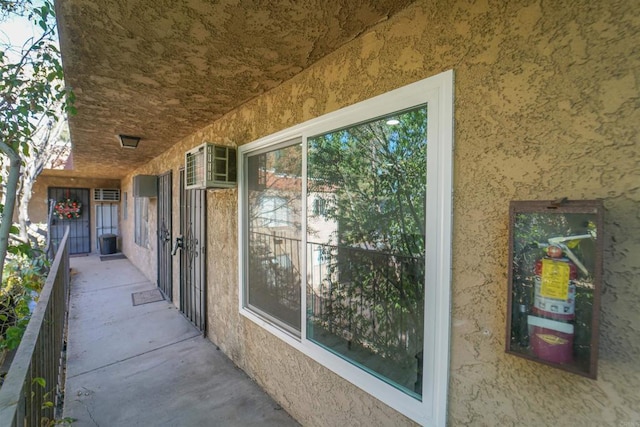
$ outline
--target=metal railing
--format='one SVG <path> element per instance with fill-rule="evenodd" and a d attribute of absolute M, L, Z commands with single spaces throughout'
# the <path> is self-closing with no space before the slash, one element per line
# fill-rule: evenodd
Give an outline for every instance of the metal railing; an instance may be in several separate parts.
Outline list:
<path fill-rule="evenodd" d="M 270 296 L 284 307 L 289 307 L 299 312 L 300 297 L 301 265 L 301 240 L 289 237 L 284 233 L 269 233 L 251 232 L 252 243 L 251 250 L 253 272 L 260 272 L 256 280 L 262 282 L 260 286 L 267 290 Z"/>
<path fill-rule="evenodd" d="M 415 342 L 415 337 L 422 337 L 424 281 L 424 256 L 401 255 L 355 247 L 330 245 L 308 242 L 307 247 L 307 313 L 316 325 L 335 335 L 347 337 L 349 341 L 360 341 L 373 351 L 386 357 L 397 357 L 398 349 L 421 348 L 421 342 Z M 272 309 L 282 313 L 288 309 L 293 311 L 300 306 L 301 256 L 301 239 L 288 237 L 284 234 L 251 232 L 252 241 L 250 266 L 255 287 L 264 291 L 261 302 L 263 306 L 272 302 Z M 408 356 L 413 360 L 414 352 Z"/>
<path fill-rule="evenodd" d="M 398 349 L 408 350 L 413 345 L 422 345 L 414 342 L 415 338 L 421 336 L 424 286 L 424 257 L 394 254 L 360 248 L 309 243 L 310 260 L 307 277 L 308 285 L 308 308 L 314 322 L 332 334 L 344 337 L 349 341 L 360 341 L 375 352 L 390 358 L 398 356 Z"/>
<path fill-rule="evenodd" d="M 0 427 L 48 425 L 53 422 L 57 396 L 63 380 L 62 353 L 70 282 L 69 267 L 69 230 L 68 227 L 58 247 L 56 255 L 37 303 L 12 363 L 0 390 Z"/>

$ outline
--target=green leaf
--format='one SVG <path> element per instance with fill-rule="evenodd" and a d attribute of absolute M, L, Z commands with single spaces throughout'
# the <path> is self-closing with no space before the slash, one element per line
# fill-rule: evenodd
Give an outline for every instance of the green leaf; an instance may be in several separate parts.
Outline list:
<path fill-rule="evenodd" d="M 35 384 L 40 385 L 43 389 L 46 385 L 46 382 L 44 378 L 40 377 L 33 378 L 33 384 Z"/>
<path fill-rule="evenodd" d="M 15 326 L 11 326 L 5 331 L 6 339 L 6 345 L 8 349 L 13 349 L 17 348 L 19 344 L 24 332 L 24 328 L 19 327 Z"/>
<path fill-rule="evenodd" d="M 31 248 L 29 244 L 25 243 L 20 243 L 22 244 L 14 245 L 9 245 L 7 249 L 8 252 L 15 255 L 23 255 L 28 256 L 32 253 Z"/>

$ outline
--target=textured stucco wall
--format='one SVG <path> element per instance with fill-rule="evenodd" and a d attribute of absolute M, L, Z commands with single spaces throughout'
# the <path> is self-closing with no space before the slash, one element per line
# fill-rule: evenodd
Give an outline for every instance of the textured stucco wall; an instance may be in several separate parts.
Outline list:
<path fill-rule="evenodd" d="M 135 219 L 134 212 L 135 200 L 133 196 L 132 174 L 121 181 L 121 193 L 124 200 L 126 192 L 126 205 L 127 213 L 126 218 L 121 218 L 122 251 L 143 273 L 153 283 L 157 283 L 157 198 L 150 198 L 148 205 L 148 246 L 144 247 L 137 245 L 134 240 L 135 234 Z M 140 174 L 152 174 L 148 171 L 153 169 L 152 165 L 147 165 L 143 172 L 136 172 L 135 175 Z M 159 174 L 164 173 L 166 170 L 159 170 L 152 173 Z"/>
<path fill-rule="evenodd" d="M 239 145 L 356 102 L 449 69 L 456 70 L 455 95 L 454 211 L 451 358 L 448 419 L 449 425 L 640 425 L 640 266 L 640 198 L 640 9 L 634 1 L 576 1 L 565 7 L 558 2 L 526 1 L 480 1 L 434 2 L 420 1 L 285 83 L 189 137 L 136 173 L 159 173 L 174 169 L 174 195 L 178 195 L 177 172 L 185 150 L 206 140 Z M 506 305 L 508 201 L 530 199 L 552 199 L 562 196 L 572 199 L 605 199 L 605 278 L 601 317 L 599 376 L 597 382 L 504 354 Z M 410 421 L 344 381 L 238 315 L 237 252 L 237 191 L 208 191 L 209 261 L 209 337 L 304 425 L 411 425 Z M 146 257 L 129 256 L 147 272 Z M 174 225 L 177 221 L 177 199 L 174 203 Z"/>
<path fill-rule="evenodd" d="M 120 180 L 108 179 L 101 179 L 81 178 L 53 176 L 49 175 L 45 172 L 38 177 L 33 188 L 32 198 L 29 207 L 29 216 L 32 223 L 46 223 L 48 212 L 48 190 L 50 187 L 67 188 L 85 188 L 90 190 L 90 206 L 88 207 L 91 211 L 90 217 L 91 249 L 92 252 L 98 252 L 96 248 L 96 243 L 95 204 L 93 200 L 92 188 L 119 188 L 120 184 Z"/>

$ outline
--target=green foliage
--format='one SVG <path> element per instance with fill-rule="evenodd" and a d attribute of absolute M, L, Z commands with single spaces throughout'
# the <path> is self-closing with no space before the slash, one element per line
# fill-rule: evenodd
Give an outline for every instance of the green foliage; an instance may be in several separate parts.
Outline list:
<path fill-rule="evenodd" d="M 32 379 L 33 384 L 38 384 L 40 387 L 45 388 L 46 384 L 46 380 L 44 378 L 40 377 L 37 377 Z"/>
<path fill-rule="evenodd" d="M 75 421 L 77 421 L 78 420 L 71 417 L 65 417 L 61 419 L 52 420 L 48 420 L 48 424 L 44 424 L 47 426 L 72 426 Z"/>
<path fill-rule="evenodd" d="M 427 107 L 423 106 L 408 111 L 311 138 L 308 152 L 309 196 L 322 193 L 329 202 L 321 215 L 326 223 L 337 225 L 334 235 L 335 245 L 323 244 L 321 248 L 329 267 L 321 291 L 316 290 L 315 303 L 323 308 L 315 313 L 314 338 L 334 347 L 341 346 L 341 353 L 411 390 L 415 387 L 418 356 L 422 350 L 424 298 L 425 229 L 427 174 Z M 390 119 L 395 119 L 396 124 L 389 124 Z"/>
<path fill-rule="evenodd" d="M 9 235 L 13 232 L 8 229 L 11 222 L 17 189 L 17 179 L 20 167 L 21 156 L 29 156 L 32 150 L 32 142 L 39 125 L 48 120 L 58 120 L 60 104 L 68 115 L 75 112 L 73 107 L 74 97 L 64 86 L 62 65 L 59 51 L 57 47 L 55 14 L 53 0 L 18 0 L 16 1 L 0 1 L 0 19 L 4 20 L 22 17 L 35 25 L 34 36 L 24 42 L 23 46 L 14 46 L 10 44 L 0 45 L 0 151 L 10 160 L 9 177 L 3 185 L 6 208 L 2 205 L 2 220 L 0 224 L 0 271 L 3 271 L 6 253 L 23 254 L 28 250 L 24 245 L 8 249 Z"/>
<path fill-rule="evenodd" d="M 326 213 L 327 218 L 338 222 L 340 238 L 340 244 L 374 247 L 382 251 L 412 256 L 422 256 L 424 252 L 424 224 L 426 201 L 426 106 L 397 115 L 399 122 L 396 126 L 386 126 L 386 118 L 312 138 L 309 144 L 309 192 L 321 192 L 328 187 L 333 194 L 333 201 Z"/>
<path fill-rule="evenodd" d="M 69 101 L 67 111 L 73 100 L 65 90 L 63 80 L 63 71 L 56 39 L 54 7 L 50 0 L 46 0 L 36 5 L 29 1 L 22 2 L 19 9 L 5 3 L 0 4 L 5 16 L 18 15 L 25 17 L 39 27 L 43 31 L 28 41 L 15 52 L 13 46 L 3 46 L 0 53 L 0 132 L 3 141 L 15 150 L 28 154 L 29 146 L 26 142 L 30 140 L 38 120 L 43 116 L 55 118 L 55 111 L 51 108 L 56 102 Z"/>
<path fill-rule="evenodd" d="M 15 349 L 19 344 L 30 318 L 31 308 L 45 281 L 49 263 L 42 253 L 30 249 L 26 252 L 13 257 L 5 264 L 4 278 L 0 290 L 0 349 Z"/>
<path fill-rule="evenodd" d="M 51 418 L 45 416 L 40 419 L 40 425 L 43 427 L 49 427 L 58 425 L 65 426 L 70 426 L 77 420 L 70 417 L 66 417 L 61 419 L 57 419 Z M 55 404 L 51 399 L 51 391 L 49 391 L 44 393 L 43 397 L 43 401 L 41 407 L 43 413 L 50 413 L 54 410 Z M 45 379 L 41 377 L 36 377 L 32 379 L 32 384 L 40 387 L 45 390 L 47 385 Z M 31 394 L 31 398 L 34 399 L 36 395 L 36 393 L 32 391 Z"/>

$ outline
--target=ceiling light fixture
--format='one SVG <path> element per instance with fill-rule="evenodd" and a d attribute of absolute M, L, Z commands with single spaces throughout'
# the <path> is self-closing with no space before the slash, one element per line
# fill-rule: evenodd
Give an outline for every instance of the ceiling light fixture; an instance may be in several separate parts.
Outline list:
<path fill-rule="evenodd" d="M 125 135 L 120 134 L 118 137 L 120 144 L 122 148 L 128 148 L 133 149 L 137 148 L 138 145 L 141 138 L 140 137 Z"/>
<path fill-rule="evenodd" d="M 400 122 L 399 120 L 395 119 L 390 119 L 386 121 L 386 124 L 392 126 L 398 125 Z"/>

